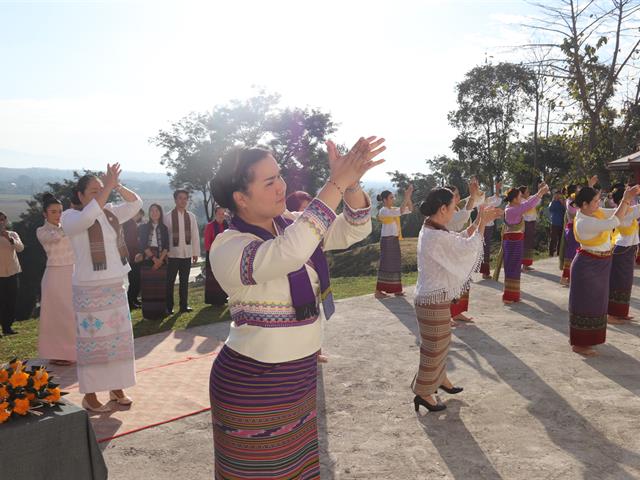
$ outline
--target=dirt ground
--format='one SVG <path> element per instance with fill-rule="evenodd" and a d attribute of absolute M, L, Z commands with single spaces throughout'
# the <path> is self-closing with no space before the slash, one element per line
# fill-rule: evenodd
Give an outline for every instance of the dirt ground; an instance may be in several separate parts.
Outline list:
<path fill-rule="evenodd" d="M 502 284 L 478 280 L 471 289 L 470 313 L 477 322 L 454 329 L 449 360 L 450 379 L 466 389 L 458 396 L 440 395 L 449 408 L 441 413 L 414 412 L 410 384 L 419 362 L 418 332 L 411 297 L 378 301 L 369 295 L 339 302 L 336 314 L 328 324 L 324 350 L 331 362 L 322 367 L 318 383 L 322 479 L 640 479 L 640 324 L 609 327 L 607 343 L 599 348 L 601 356 L 587 359 L 572 353 L 568 344 L 567 289 L 560 286 L 556 258 L 536 263 L 536 271 L 522 275 L 523 302 L 507 308 L 500 301 Z M 112 480 L 213 479 L 213 455 L 209 412 L 113 440 L 103 450 Z M 633 311 L 637 316 L 640 305 L 634 290 Z M 223 329 L 211 327 L 210 335 L 220 337 Z"/>

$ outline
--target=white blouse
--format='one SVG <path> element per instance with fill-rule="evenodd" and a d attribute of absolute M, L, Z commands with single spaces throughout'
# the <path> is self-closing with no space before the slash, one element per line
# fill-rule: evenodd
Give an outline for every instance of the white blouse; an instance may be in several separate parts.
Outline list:
<path fill-rule="evenodd" d="M 614 209 L 603 209 L 608 218 L 600 219 L 594 217 L 585 215 L 579 210 L 576 214 L 574 224 L 579 237 L 585 240 L 589 240 L 594 238 L 604 231 L 608 230 L 612 230 L 620 224 L 618 217 L 613 216 Z M 599 252 L 605 252 L 610 251 L 612 247 L 609 239 L 605 243 L 599 246 L 582 246 L 585 250 L 589 250 Z"/>
<path fill-rule="evenodd" d="M 472 274 L 478 270 L 482 262 L 484 253 L 484 245 L 483 238 L 477 229 L 470 238 L 464 233 L 449 232 L 434 229 L 423 226 L 419 235 L 417 250 L 418 278 L 416 287 L 415 300 L 416 304 L 444 303 L 459 297 L 470 283 Z"/>
<path fill-rule="evenodd" d="M 368 236 L 371 231 L 370 207 L 354 210 L 345 204 L 343 213 L 338 215 L 316 197 L 303 212 L 285 212 L 284 216 L 295 221 L 273 239 L 264 240 L 252 234 L 230 229 L 216 236 L 209 252 L 211 267 L 216 278 L 229 297 L 229 304 L 232 320 L 226 344 L 236 352 L 262 362 L 277 363 L 299 359 L 317 352 L 321 348 L 323 315 L 307 321 L 297 321 L 291 295 L 287 274 L 305 266 L 313 288 L 319 302 L 320 290 L 319 278 L 314 268 L 309 265 L 309 260 L 319 243 L 323 241 L 323 250 L 344 249 Z"/>
<path fill-rule="evenodd" d="M 635 228 L 632 235 L 627 236 L 620 234 L 617 238 L 615 244 L 618 246 L 633 246 L 639 244 L 640 240 L 638 232 L 638 228 Z M 634 219 L 637 219 L 640 214 L 640 205 L 636 205 L 628 209 L 627 215 L 620 222 L 620 226 L 624 227 L 628 227 L 632 224 Z M 610 209 L 614 211 L 614 209 Z"/>
<path fill-rule="evenodd" d="M 503 198 L 497 194 L 487 198 L 483 202 L 485 206 L 489 207 L 493 207 L 495 208 L 500 206 L 503 202 Z M 486 225 L 487 227 L 494 226 L 495 224 L 495 220 L 491 220 L 493 221 L 487 223 Z"/>
<path fill-rule="evenodd" d="M 75 262 L 73 247 L 69 238 L 65 233 L 61 226 L 54 225 L 45 220 L 45 224 L 37 229 L 36 234 L 38 241 L 42 244 L 47 256 L 47 266 L 66 266 L 73 265 Z"/>
<path fill-rule="evenodd" d="M 66 210 L 63 214 L 61 219 L 63 229 L 70 239 L 75 253 L 76 261 L 72 284 L 77 285 L 87 285 L 101 283 L 105 280 L 121 280 L 131 270 L 127 261 L 123 266 L 117 244 L 117 234 L 111 226 L 99 203 L 94 199 L 81 210 Z M 104 270 L 94 271 L 91 255 L 88 230 L 96 220 L 100 223 L 104 240 L 107 268 Z M 108 202 L 103 209 L 108 210 L 116 216 L 121 224 L 134 217 L 143 205 L 142 200 L 136 195 L 137 199 L 132 202 L 125 202 L 115 205 Z"/>
<path fill-rule="evenodd" d="M 381 207 L 378 212 L 378 216 L 395 217 L 399 217 L 411 213 L 410 209 L 406 207 L 401 209 L 400 207 L 394 207 L 390 208 L 386 207 Z M 399 236 L 399 234 L 396 222 L 394 222 L 387 224 L 382 224 L 381 229 L 381 237 L 394 236 Z"/>

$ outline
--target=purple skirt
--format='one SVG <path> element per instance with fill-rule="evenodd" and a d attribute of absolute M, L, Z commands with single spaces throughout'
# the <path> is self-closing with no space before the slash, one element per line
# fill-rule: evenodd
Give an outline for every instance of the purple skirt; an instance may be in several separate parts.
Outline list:
<path fill-rule="evenodd" d="M 612 261 L 612 256 L 603 257 L 595 256 L 583 251 L 579 251 L 572 262 L 571 269 L 571 280 L 569 298 L 570 330 L 570 345 L 586 347 L 604 343 L 606 339 L 607 317 L 609 294 L 609 283 Z"/>

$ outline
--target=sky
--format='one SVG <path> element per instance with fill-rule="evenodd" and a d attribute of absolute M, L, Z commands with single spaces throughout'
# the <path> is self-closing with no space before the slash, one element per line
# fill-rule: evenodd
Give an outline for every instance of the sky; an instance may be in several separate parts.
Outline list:
<path fill-rule="evenodd" d="M 0 1 L 0 167 L 100 168 L 108 162 L 120 161 L 126 171 L 164 172 L 159 162 L 162 151 L 147 140 L 192 111 L 205 111 L 236 98 L 244 98 L 255 93 L 255 85 L 282 96 L 282 106 L 315 107 L 330 113 L 340 126 L 333 139 L 350 145 L 360 136 L 377 135 L 387 138 L 386 163 L 366 175 L 368 180 L 384 180 L 387 171 L 398 170 L 408 173 L 428 171 L 424 159 L 447 153 L 456 132 L 447 124 L 447 113 L 455 108 L 455 86 L 471 68 L 486 61 L 512 60 L 522 53 L 510 47 L 527 42 L 531 33 L 519 25 L 522 17 L 536 12 L 522 0 L 322 1 L 159 1 Z"/>

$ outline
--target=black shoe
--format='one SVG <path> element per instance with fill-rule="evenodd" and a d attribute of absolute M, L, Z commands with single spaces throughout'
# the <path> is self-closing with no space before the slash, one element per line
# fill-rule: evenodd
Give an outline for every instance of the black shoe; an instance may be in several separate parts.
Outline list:
<path fill-rule="evenodd" d="M 2 334 L 5 335 L 5 336 L 18 334 L 18 332 L 14 331 L 14 330 L 10 328 L 6 330 L 3 330 Z"/>
<path fill-rule="evenodd" d="M 463 388 L 461 387 L 454 387 L 450 388 L 443 386 L 445 385 L 440 385 L 440 387 L 438 387 L 446 392 L 446 393 L 451 394 L 455 394 L 459 393 L 463 391 Z"/>
<path fill-rule="evenodd" d="M 190 307 L 184 307 L 186 308 L 181 308 L 180 311 L 182 313 L 186 313 L 193 312 L 193 309 Z"/>
<path fill-rule="evenodd" d="M 418 412 L 420 406 L 423 406 L 429 410 L 429 411 L 434 412 L 445 410 L 447 408 L 445 404 L 439 403 L 433 405 L 428 402 L 421 397 L 417 395 L 413 399 L 415 411 Z"/>

